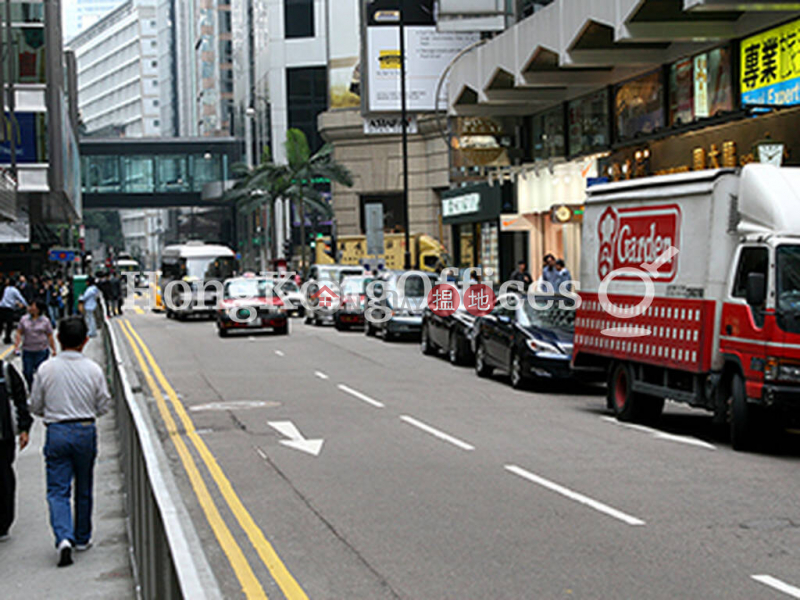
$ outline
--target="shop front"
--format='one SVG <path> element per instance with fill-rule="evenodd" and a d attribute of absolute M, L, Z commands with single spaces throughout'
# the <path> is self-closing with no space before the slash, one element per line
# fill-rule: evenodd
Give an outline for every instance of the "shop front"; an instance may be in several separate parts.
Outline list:
<path fill-rule="evenodd" d="M 528 166 L 518 175 L 515 188 L 518 212 L 501 216 L 501 232 L 516 232 L 527 237 L 528 252 L 525 256 L 534 279 L 540 275 L 545 256 L 550 254 L 563 259 L 571 273 L 579 274 L 583 207 L 589 183 L 597 177 L 597 159 L 592 156 L 571 161 L 553 160 L 547 165 L 541 164 Z"/>
<path fill-rule="evenodd" d="M 483 269 L 485 281 L 499 286 L 512 271 L 516 262 L 526 257 L 528 253 L 527 235 L 516 232 L 502 232 L 500 219 L 502 212 L 514 210 L 513 186 L 509 184 L 501 185 L 480 184 L 442 192 L 442 218 L 444 226 L 450 226 L 451 230 L 453 265 L 460 268 L 472 268 L 479 267 Z"/>

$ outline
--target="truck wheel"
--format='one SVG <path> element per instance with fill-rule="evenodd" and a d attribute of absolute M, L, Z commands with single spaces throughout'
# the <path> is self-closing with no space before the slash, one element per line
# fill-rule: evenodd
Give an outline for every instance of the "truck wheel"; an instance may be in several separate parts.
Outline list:
<path fill-rule="evenodd" d="M 748 403 L 744 378 L 739 374 L 735 374 L 731 383 L 730 414 L 730 423 L 731 443 L 734 450 L 739 451 L 746 451 L 755 449 L 760 441 L 761 425 L 759 408 Z"/>
<path fill-rule="evenodd" d="M 494 369 L 486 364 L 486 351 L 483 342 L 479 339 L 477 343 L 475 362 L 475 367 L 476 373 L 479 377 L 484 378 L 490 377 L 493 373 Z"/>
<path fill-rule="evenodd" d="M 429 327 L 427 324 L 422 327 L 420 348 L 422 353 L 427 356 L 436 354 L 436 349 L 430 339 Z"/>
<path fill-rule="evenodd" d="M 620 362 L 612 366 L 611 373 L 608 384 L 608 401 L 618 420 L 625 422 L 631 422 L 652 424 L 661 416 L 665 402 L 663 398 L 659 398 L 633 391 L 633 385 L 635 378 L 633 369 L 629 363 Z"/>

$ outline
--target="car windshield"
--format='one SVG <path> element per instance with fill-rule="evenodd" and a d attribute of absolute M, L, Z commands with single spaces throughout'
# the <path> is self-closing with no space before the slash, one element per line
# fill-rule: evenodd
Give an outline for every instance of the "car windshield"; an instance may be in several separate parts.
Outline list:
<path fill-rule="evenodd" d="M 777 248 L 777 281 L 776 285 L 777 295 L 778 322 L 780 327 L 786 331 L 793 333 L 800 333 L 800 245 L 782 245 Z"/>
<path fill-rule="evenodd" d="M 296 293 L 300 292 L 300 290 L 296 283 L 291 280 L 287 279 L 282 281 L 281 285 L 281 289 L 282 289 L 284 293 Z"/>
<path fill-rule="evenodd" d="M 569 298 L 536 297 L 531 301 L 524 301 L 522 308 L 519 312 L 521 325 L 539 327 L 545 329 L 558 329 L 566 331 L 574 331 L 575 313 L 575 302 Z"/>
<path fill-rule="evenodd" d="M 224 293 L 224 298 L 262 298 L 272 293 L 272 283 L 265 280 L 249 279 L 240 279 L 228 282 L 225 286 Z"/>
<path fill-rule="evenodd" d="M 411 298 L 419 298 L 426 297 L 432 288 L 437 282 L 435 277 L 425 277 L 418 275 L 411 275 L 406 278 L 404 288 L 404 296 Z"/>
<path fill-rule="evenodd" d="M 366 292 L 366 286 L 373 280 L 370 278 L 346 278 L 342 284 L 342 293 L 347 296 L 356 295 L 364 295 Z"/>
<path fill-rule="evenodd" d="M 185 260 L 185 275 L 189 278 L 201 280 L 222 280 L 232 276 L 235 269 L 235 260 L 231 257 L 193 257 Z"/>

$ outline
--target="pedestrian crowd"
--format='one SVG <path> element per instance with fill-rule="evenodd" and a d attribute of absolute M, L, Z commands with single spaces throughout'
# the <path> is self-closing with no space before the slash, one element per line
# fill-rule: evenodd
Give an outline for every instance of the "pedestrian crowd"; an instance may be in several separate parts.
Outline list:
<path fill-rule="evenodd" d="M 13 464 L 18 445 L 20 452 L 28 445 L 35 416 L 41 418 L 46 428 L 44 454 L 46 470 L 47 500 L 50 522 L 54 534 L 58 566 L 63 567 L 73 563 L 73 551 L 85 551 L 91 547 L 94 466 L 97 453 L 97 434 L 95 420 L 109 411 L 110 397 L 102 367 L 83 354 L 84 347 L 97 333 L 96 313 L 101 295 L 105 299 L 109 316 L 121 314 L 124 300 L 124 284 L 114 273 L 103 273 L 96 279 L 88 277 L 86 290 L 75 301 L 72 280 L 62 277 L 0 277 L 3 287 L 0 297 L 0 318 L 5 344 L 14 344 L 15 354 L 21 354 L 23 376 L 18 373 L 11 360 L 0 359 L 0 543 L 9 541 L 15 514 L 16 479 Z M 56 351 L 56 337 L 61 351 Z"/>

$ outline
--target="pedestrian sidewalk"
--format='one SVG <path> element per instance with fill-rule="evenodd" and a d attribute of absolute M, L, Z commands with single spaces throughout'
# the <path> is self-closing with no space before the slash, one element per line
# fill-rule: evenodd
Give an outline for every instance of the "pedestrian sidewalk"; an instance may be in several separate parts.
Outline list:
<path fill-rule="evenodd" d="M 121 600 L 136 597 L 129 552 L 115 421 L 114 411 L 98 421 L 99 450 L 95 471 L 93 526 L 93 548 L 83 553 L 73 552 L 75 564 L 67 568 L 57 568 L 53 535 L 49 525 L 43 452 L 45 428 L 38 418 L 34 425 L 29 446 L 16 458 L 17 490 L 17 513 L 10 540 L 0 544 L 0 597 L 4 600 L 26 600 L 44 598 L 79 597 L 83 599 L 110 599 Z M 101 337 L 88 343 L 85 353 L 103 366 L 105 359 Z"/>

